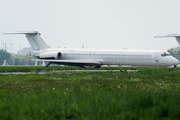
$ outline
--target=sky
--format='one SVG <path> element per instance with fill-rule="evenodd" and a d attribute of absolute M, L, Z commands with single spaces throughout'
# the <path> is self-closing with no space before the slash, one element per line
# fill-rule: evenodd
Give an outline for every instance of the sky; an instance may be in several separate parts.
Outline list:
<path fill-rule="evenodd" d="M 40 32 L 43 40 L 51 47 L 58 48 L 82 48 L 82 43 L 84 43 L 84 49 L 112 49 L 119 50 L 123 49 L 148 50 L 167 50 L 173 47 L 177 47 L 178 44 L 174 38 L 155 38 L 153 36 L 171 34 L 180 34 L 180 18 L 179 14 L 180 8 L 180 0 L 0 0 L 0 49 L 4 47 L 6 41 L 7 52 L 18 53 L 16 51 L 25 47 L 31 47 L 24 35 L 3 35 L 4 32 L 12 32 L 25 30 L 28 31 L 36 30 Z"/>

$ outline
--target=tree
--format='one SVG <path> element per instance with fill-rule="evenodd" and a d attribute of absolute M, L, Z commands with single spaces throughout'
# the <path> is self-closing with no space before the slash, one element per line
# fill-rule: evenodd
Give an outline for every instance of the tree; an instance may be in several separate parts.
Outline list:
<path fill-rule="evenodd" d="M 171 55 L 179 60 L 180 60 L 180 46 L 175 48 L 170 48 L 168 51 Z"/>
<path fill-rule="evenodd" d="M 33 65 L 36 63 L 30 59 L 33 59 L 33 55 L 32 57 L 30 52 L 27 53 L 24 55 L 18 55 L 16 54 L 12 55 L 12 58 L 14 62 L 14 65 Z"/>
<path fill-rule="evenodd" d="M 20 65 L 20 59 L 18 58 L 14 58 L 14 65 Z"/>
<path fill-rule="evenodd" d="M 0 65 L 2 65 L 5 59 L 6 61 L 7 62 L 5 63 L 10 64 L 11 56 L 12 55 L 5 50 L 1 49 L 0 52 Z"/>

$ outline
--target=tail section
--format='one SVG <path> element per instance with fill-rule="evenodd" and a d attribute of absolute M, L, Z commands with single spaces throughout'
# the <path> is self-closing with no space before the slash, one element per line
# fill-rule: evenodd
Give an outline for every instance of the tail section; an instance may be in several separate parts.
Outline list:
<path fill-rule="evenodd" d="M 155 36 L 155 38 L 170 37 L 175 37 L 179 45 L 180 45 L 180 34 L 167 34 L 169 35 L 161 36 Z"/>
<path fill-rule="evenodd" d="M 3 34 L 25 34 L 27 39 L 28 39 L 28 40 L 30 44 L 33 49 L 33 50 L 37 50 L 50 48 L 43 40 L 40 36 L 40 33 L 37 31 L 23 31 L 21 32 L 6 33 Z"/>

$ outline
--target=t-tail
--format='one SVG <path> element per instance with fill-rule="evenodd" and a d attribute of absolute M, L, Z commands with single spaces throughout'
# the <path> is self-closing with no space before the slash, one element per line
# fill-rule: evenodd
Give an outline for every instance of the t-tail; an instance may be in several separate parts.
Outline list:
<path fill-rule="evenodd" d="M 50 48 L 43 40 L 40 36 L 40 33 L 37 31 L 21 31 L 19 32 L 5 33 L 2 34 L 25 34 L 27 39 L 28 39 L 28 40 L 30 44 L 33 49 L 33 50 L 37 50 Z"/>
<path fill-rule="evenodd" d="M 180 34 L 167 34 L 169 35 L 161 36 L 153 36 L 156 38 L 169 37 L 175 37 L 179 45 L 180 45 Z"/>

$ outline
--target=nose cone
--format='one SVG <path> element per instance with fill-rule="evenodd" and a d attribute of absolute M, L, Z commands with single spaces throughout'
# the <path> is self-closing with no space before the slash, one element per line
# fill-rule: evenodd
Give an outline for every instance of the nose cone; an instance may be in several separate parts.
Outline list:
<path fill-rule="evenodd" d="M 174 60 L 174 65 L 177 65 L 179 62 L 175 57 Z"/>

